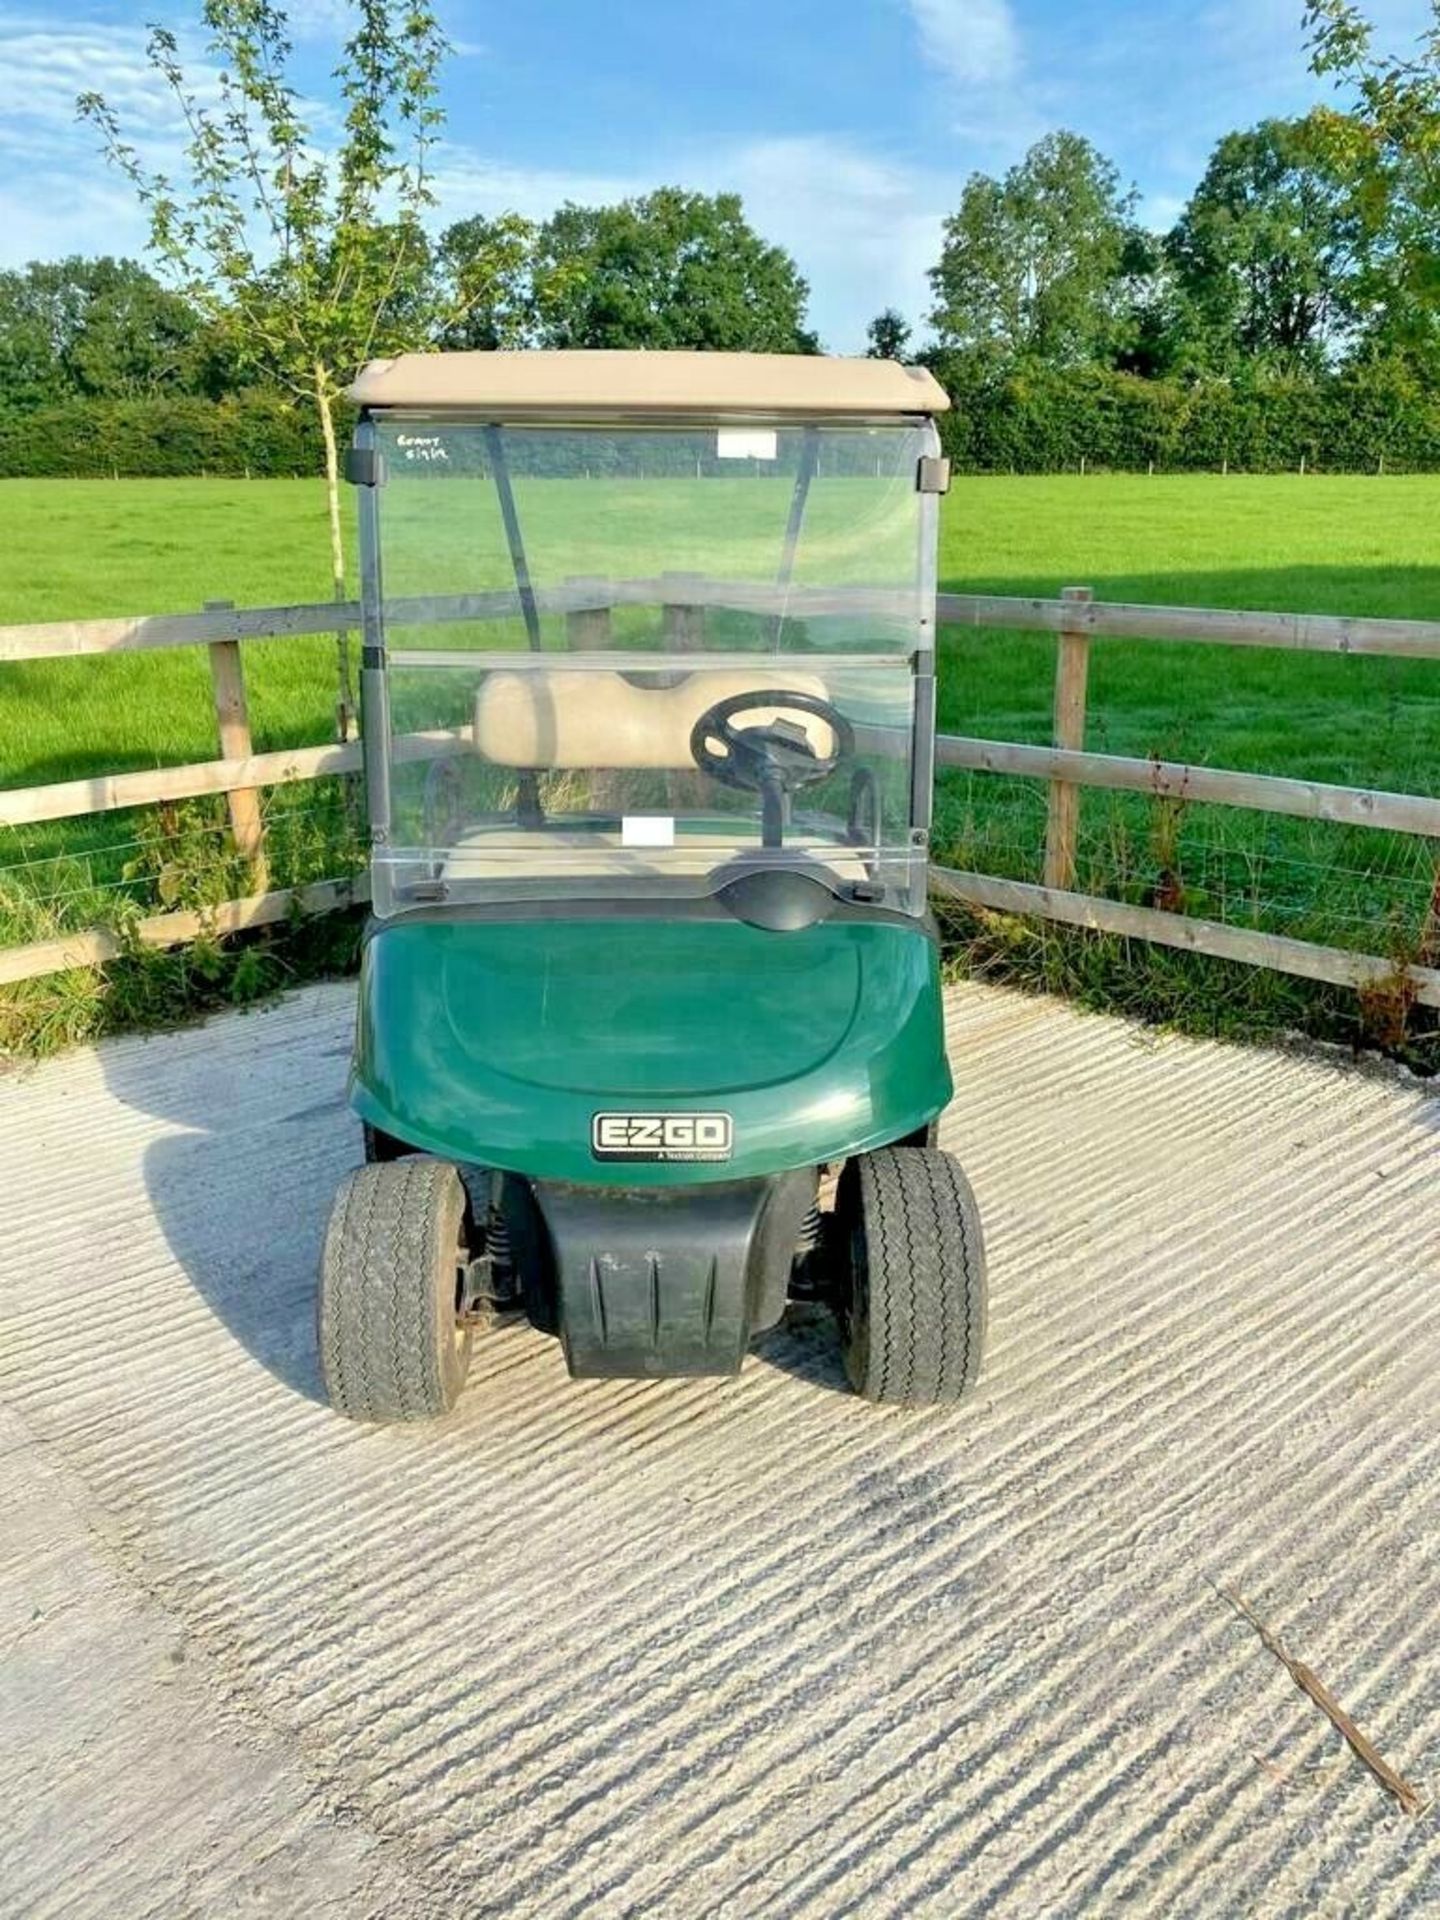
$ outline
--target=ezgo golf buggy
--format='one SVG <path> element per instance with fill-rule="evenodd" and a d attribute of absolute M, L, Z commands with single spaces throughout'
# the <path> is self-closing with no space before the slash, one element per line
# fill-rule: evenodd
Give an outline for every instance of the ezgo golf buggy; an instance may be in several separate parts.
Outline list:
<path fill-rule="evenodd" d="M 407 356 L 367 367 L 352 394 L 361 412 L 348 474 L 359 490 L 363 597 L 363 738 L 374 861 L 351 1091 L 368 1159 L 340 1190 L 324 1247 L 319 1296 L 320 1363 L 334 1407 L 362 1420 L 442 1414 L 459 1394 L 475 1333 L 497 1310 L 518 1310 L 559 1339 L 573 1376 L 730 1375 L 794 1297 L 833 1303 L 850 1381 L 868 1399 L 904 1405 L 957 1400 L 977 1377 L 985 1318 L 982 1241 L 969 1185 L 933 1135 L 949 1096 L 936 937 L 925 899 L 933 762 L 936 506 L 947 476 L 931 416 L 948 402 L 929 374 L 883 361 L 711 354 L 594 352 Z"/>

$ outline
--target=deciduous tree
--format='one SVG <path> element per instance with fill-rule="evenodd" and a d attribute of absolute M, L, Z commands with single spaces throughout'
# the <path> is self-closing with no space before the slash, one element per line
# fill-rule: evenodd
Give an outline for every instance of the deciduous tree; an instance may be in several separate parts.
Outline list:
<path fill-rule="evenodd" d="M 439 344 L 449 350 L 513 349 L 529 344 L 534 322 L 531 277 L 536 236 L 536 226 L 516 214 L 493 217 L 475 215 L 454 223 L 442 233 L 436 252 L 436 269 L 446 290 L 453 317 L 442 331 Z"/>
<path fill-rule="evenodd" d="M 269 0 L 203 0 L 214 72 L 188 74 L 173 31 L 153 27 L 148 48 L 150 63 L 170 94 L 185 132 L 182 177 L 177 181 L 151 165 L 125 137 L 117 114 L 99 92 L 81 95 L 78 111 L 97 127 L 108 156 L 130 180 L 148 213 L 151 249 L 176 286 L 226 333 L 239 359 L 315 408 L 322 428 L 334 593 L 347 598 L 340 511 L 336 408 L 344 387 L 368 358 L 431 343 L 489 286 L 490 262 L 475 255 L 442 288 L 422 225 L 433 203 L 428 158 L 442 122 L 437 79 L 447 47 L 429 0 L 346 0 L 353 23 L 335 76 L 343 115 L 337 136 L 328 145 L 294 79 L 286 14 Z M 348 674 L 342 652 L 341 727 L 350 724 Z"/>
<path fill-rule="evenodd" d="M 786 352 L 815 351 L 815 337 L 804 326 L 808 288 L 789 254 L 763 240 L 747 222 L 739 195 L 724 193 L 712 197 L 669 187 L 607 207 L 562 206 L 538 231 L 533 264 L 534 325 L 541 345 L 563 348 L 676 348 Z"/>
<path fill-rule="evenodd" d="M 8 405 L 26 407 L 75 397 L 140 398 L 163 392 L 191 392 L 202 387 L 202 320 L 189 303 L 131 260 L 69 258 L 0 274 L 0 388 Z"/>
<path fill-rule="evenodd" d="M 1061 130 L 1042 139 L 1000 179 L 974 173 L 965 187 L 958 210 L 946 220 L 942 257 L 930 276 L 937 300 L 931 319 L 943 346 L 1014 359 L 1034 358 L 1057 366 L 1111 358 L 1123 338 L 1128 311 L 1124 271 L 1127 240 L 1133 225 L 1135 194 L 1122 190 L 1117 170 L 1084 137 Z"/>
<path fill-rule="evenodd" d="M 1353 0 L 1310 0 L 1305 15 L 1314 72 L 1332 77 L 1345 93 L 1348 111 L 1321 115 L 1321 123 L 1339 162 L 1358 176 L 1370 247 L 1371 339 L 1375 348 L 1399 352 L 1425 366 L 1432 377 L 1440 368 L 1440 0 L 1430 0 L 1430 23 L 1408 54 L 1386 54 L 1376 49 L 1373 25 Z"/>
<path fill-rule="evenodd" d="M 1215 148 L 1204 175 L 1166 245 L 1181 293 L 1188 305 L 1209 365 L 1223 372 L 1240 360 L 1260 360 L 1288 373 L 1315 369 L 1335 359 L 1355 329 L 1362 307 L 1366 231 L 1358 180 L 1320 116 L 1295 120 L 1268 120 L 1251 129 L 1227 134 Z"/>
<path fill-rule="evenodd" d="M 867 328 L 867 357 L 895 360 L 904 359 L 912 331 L 896 308 L 886 308 L 870 322 Z"/>

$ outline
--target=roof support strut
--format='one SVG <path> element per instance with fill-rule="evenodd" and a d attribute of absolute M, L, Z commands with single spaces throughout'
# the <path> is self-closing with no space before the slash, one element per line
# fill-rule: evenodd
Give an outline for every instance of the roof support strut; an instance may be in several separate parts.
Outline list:
<path fill-rule="evenodd" d="M 506 453 L 500 427 L 491 423 L 484 428 L 485 441 L 498 498 L 523 617 L 531 650 L 540 651 L 542 643 L 538 611 L 529 571 Z"/>
<path fill-rule="evenodd" d="M 820 444 L 818 430 L 810 425 L 804 432 L 799 463 L 793 488 L 776 585 L 781 590 L 787 589 L 792 580 L 799 537 L 802 530 L 810 488 L 817 470 Z M 770 631 L 771 645 L 777 644 L 786 615 L 782 609 L 773 616 Z"/>
<path fill-rule="evenodd" d="M 495 484 L 530 650 L 538 653 L 542 647 L 540 621 L 516 506 L 507 456 L 500 427 L 492 423 L 484 429 L 486 445 Z M 537 770 L 519 771 L 517 782 L 517 817 L 520 825 L 528 831 L 538 830 L 545 824 Z"/>

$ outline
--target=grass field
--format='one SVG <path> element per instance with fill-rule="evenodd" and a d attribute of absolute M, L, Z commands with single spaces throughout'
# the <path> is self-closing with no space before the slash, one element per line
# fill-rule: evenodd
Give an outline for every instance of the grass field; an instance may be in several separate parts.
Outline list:
<path fill-rule="evenodd" d="M 958 479 L 943 509 L 942 588 L 1045 596 L 1079 583 L 1107 599 L 1440 619 L 1440 477 L 1094 477 Z M 1092 651 L 1088 745 L 1097 748 L 1403 790 L 1440 791 L 1440 665 L 1106 640 Z M 194 609 L 215 598 L 253 606 L 327 597 L 322 489 L 312 482 L 9 482 L 0 483 L 6 559 L 0 574 L 0 623 Z M 1085 795 L 1081 877 L 1099 889 L 1143 900 L 1162 887 L 1192 909 L 1379 950 L 1411 951 L 1423 936 L 1434 865 L 1429 844 L 1217 808 L 1163 808 L 1136 796 Z M 0 667 L 0 786 L 214 756 L 215 744 L 204 650 Z M 79 924 L 96 911 L 95 884 L 116 878 L 116 860 L 135 862 L 134 821 L 112 817 L 0 836 L 0 939 L 36 937 L 50 924 Z M 942 729 L 1039 742 L 1048 736 L 1054 644 L 1048 636 L 954 631 L 942 637 Z M 1044 797 L 1037 783 L 948 774 L 938 810 L 942 851 L 957 863 L 1037 877 Z M 328 738 L 335 701 L 334 643 L 322 639 L 252 644 L 246 663 L 257 749 Z M 305 878 L 324 865 L 324 836 L 335 827 L 333 798 L 317 806 L 312 838 L 297 815 L 291 874 Z M 47 891 L 36 864 L 76 854 L 42 913 L 17 912 L 15 902 Z M 149 889 L 165 860 L 152 847 L 142 853 L 132 891 Z M 218 837 L 215 809 L 196 808 L 182 825 Z"/>
<path fill-rule="evenodd" d="M 1052 594 L 1065 584 L 1090 584 L 1100 598 L 1440 619 L 1440 476 L 1378 478 L 1110 477 L 960 478 L 945 504 L 940 575 L 948 590 Z M 196 609 L 212 598 L 250 605 L 325 598 L 329 588 L 321 489 L 301 481 L 4 482 L 0 483 L 6 561 L 0 572 L 0 623 Z M 1431 786 L 1440 734 L 1436 673 L 1426 665 L 1109 641 L 1095 649 L 1091 686 L 1092 745 L 1120 751 L 1165 751 L 1222 764 L 1396 786 Z M 202 651 L 0 668 L 0 785 L 208 755 L 214 747 Z M 966 634 L 946 636 L 941 723 L 1002 738 L 1043 739 L 1047 725 L 1053 643 L 1043 636 Z M 256 743 L 264 748 L 324 737 L 334 701 L 333 647 L 325 640 L 255 644 L 247 652 Z"/>
<path fill-rule="evenodd" d="M 959 589 L 1052 594 L 1065 584 L 1090 585 L 1099 598 L 1150 603 L 1440 619 L 1440 479 L 1139 477 L 962 481 L 949 500 L 943 578 Z M 1102 641 L 1092 648 L 1087 743 L 1092 749 L 1404 791 L 1440 792 L 1440 664 L 1166 643 Z M 1218 807 L 1158 805 L 1141 797 L 1087 793 L 1082 803 L 1081 885 L 1374 952 L 1413 953 L 1426 939 L 1436 869 L 1432 843 Z M 940 724 L 947 730 L 1038 742 L 1049 738 L 1054 642 L 1047 636 L 951 633 L 945 645 Z M 1045 796 L 1038 784 L 977 777 L 946 782 L 939 815 L 956 862 L 1038 879 Z"/>

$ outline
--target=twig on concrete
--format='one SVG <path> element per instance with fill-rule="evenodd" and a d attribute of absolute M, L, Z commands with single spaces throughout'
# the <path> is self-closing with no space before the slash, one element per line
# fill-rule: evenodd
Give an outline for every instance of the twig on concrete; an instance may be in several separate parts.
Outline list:
<path fill-rule="evenodd" d="M 1249 1622 L 1266 1648 L 1285 1667 L 1298 1687 L 1324 1712 L 1355 1753 L 1407 1814 L 1416 1815 L 1428 1804 L 1423 1795 L 1386 1761 L 1329 1689 L 1309 1667 L 1292 1655 L 1277 1635 L 1241 1596 L 1224 1586 L 1216 1590 Z"/>

